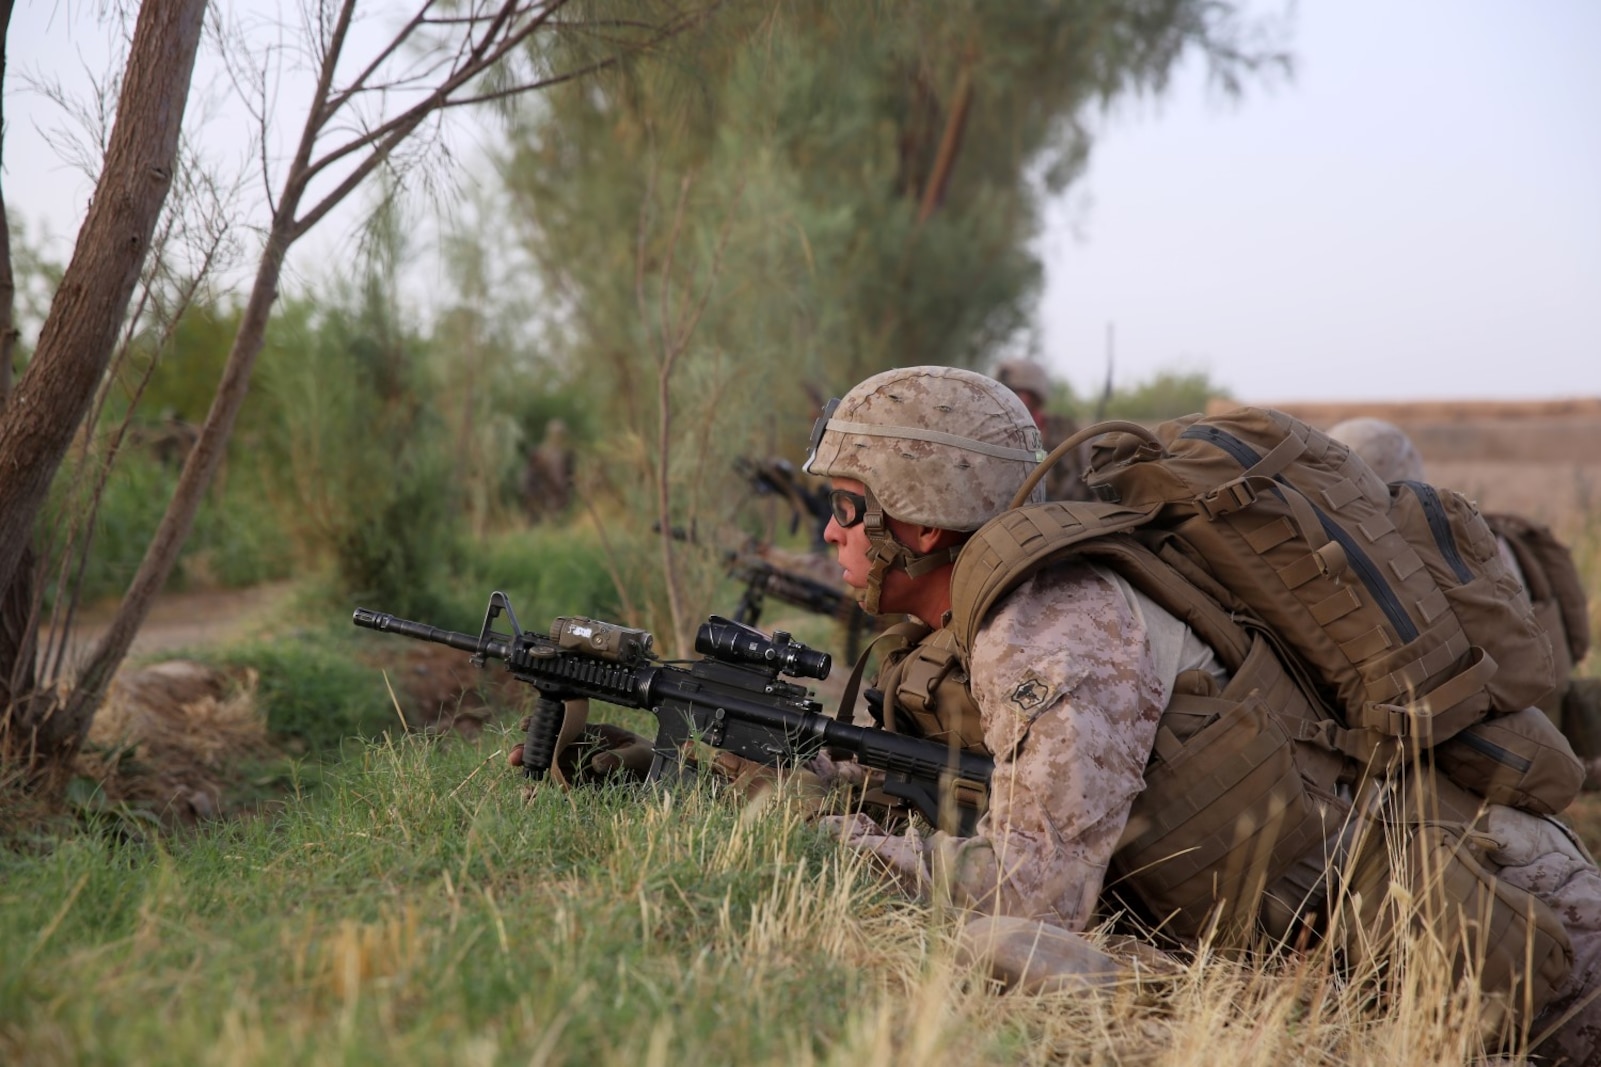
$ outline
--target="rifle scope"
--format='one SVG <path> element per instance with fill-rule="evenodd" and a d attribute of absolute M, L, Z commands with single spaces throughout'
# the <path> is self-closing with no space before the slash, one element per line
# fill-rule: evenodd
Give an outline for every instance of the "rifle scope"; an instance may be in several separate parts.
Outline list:
<path fill-rule="evenodd" d="M 775 668 L 794 677 L 826 679 L 831 671 L 831 656 L 793 640 L 785 631 L 775 631 L 771 639 L 754 628 L 718 615 L 713 615 L 698 628 L 695 644 L 697 652 L 731 662 L 746 662 Z"/>

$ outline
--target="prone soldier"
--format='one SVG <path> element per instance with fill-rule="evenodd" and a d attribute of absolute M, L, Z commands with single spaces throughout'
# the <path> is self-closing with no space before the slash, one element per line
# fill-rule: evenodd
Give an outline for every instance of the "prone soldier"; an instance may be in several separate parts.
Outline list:
<path fill-rule="evenodd" d="M 1111 532 L 1107 551 L 1047 553 L 976 594 L 974 586 L 1008 568 L 1001 533 L 1016 528 L 1019 546 L 1039 544 L 1030 531 L 1088 529 L 1155 513 L 1115 503 L 1019 508 L 1043 452 L 1038 427 L 1014 391 L 983 375 L 948 367 L 911 367 L 869 377 L 827 408 L 814 429 L 805 470 L 829 478 L 831 515 L 825 534 L 848 584 L 869 612 L 907 614 L 872 683 L 885 726 L 992 759 L 985 810 L 969 833 L 916 827 L 901 834 L 862 812 L 821 817 L 821 824 L 918 895 L 940 890 L 974 914 L 967 940 L 998 976 L 1030 989 L 1130 972 L 1079 936 L 1113 910 L 1128 907 L 1165 922 L 1183 939 L 1237 932 L 1285 945 L 1327 936 L 1346 960 L 1366 959 L 1382 975 L 1400 965 L 1395 920 L 1382 917 L 1379 902 L 1442 895 L 1431 940 L 1452 953 L 1453 974 L 1476 977 L 1484 997 L 1484 1039 L 1493 1046 L 1516 1033 L 1551 1034 L 1537 1051 L 1581 1063 L 1601 1062 L 1601 875 L 1577 837 L 1534 804 L 1494 803 L 1444 775 L 1413 775 L 1365 765 L 1341 748 L 1302 745 L 1352 734 L 1303 691 L 1276 644 L 1257 632 L 1248 642 L 1216 598 L 1229 592 L 1192 585 L 1189 599 L 1159 591 L 1136 568 L 1161 559 Z M 861 785 L 863 767 L 819 757 L 801 789 Z M 713 768 L 740 786 L 772 780 L 771 770 L 723 752 Z M 1317 561 L 1333 569 L 1346 554 L 1338 544 Z M 1426 819 L 1408 818 L 1413 798 Z M 1240 842 L 1241 825 L 1262 830 Z M 1358 463 L 1356 477 L 1379 483 Z M 1402 797 L 1393 817 L 1382 806 Z"/>
<path fill-rule="evenodd" d="M 860 383 L 818 420 L 805 470 L 831 478 L 833 517 L 824 534 L 868 611 L 906 613 L 924 625 L 874 679 L 895 726 L 993 757 L 988 809 L 972 835 L 890 833 L 862 813 L 823 820 L 843 841 L 876 857 L 900 882 L 921 892 L 937 885 L 990 922 L 1026 924 L 1021 937 L 1000 938 L 1001 946 L 1051 946 L 1025 966 L 1076 972 L 1097 954 L 1075 938 L 1097 920 L 1111 871 L 1121 875 L 1123 897 L 1161 916 L 1160 902 L 1197 885 L 1230 885 L 1241 858 L 1225 850 L 1191 869 L 1185 854 L 1206 855 L 1207 844 L 1184 836 L 1249 823 L 1257 799 L 1236 792 L 1218 796 L 1182 824 L 1170 813 L 1197 794 L 1218 755 L 1175 760 L 1196 736 L 1194 721 L 1232 721 L 1224 746 L 1247 736 L 1250 708 L 1284 723 L 1315 715 L 1267 641 L 1227 657 L 1197 630 L 1204 609 L 1180 618 L 1118 568 L 1072 553 L 1038 566 L 973 619 L 961 553 L 975 536 L 992 550 L 997 517 L 1009 512 L 1042 454 L 1038 427 L 1015 393 L 990 378 L 952 367 L 912 367 L 876 375 Z M 1294 774 L 1330 779 L 1298 829 L 1261 840 L 1254 858 L 1275 873 L 1261 892 L 1230 902 L 1232 921 L 1280 940 L 1335 935 L 1348 956 L 1377 954 L 1380 969 L 1395 942 L 1374 937 L 1373 902 L 1400 874 L 1388 849 L 1353 843 L 1352 828 L 1369 816 L 1367 789 L 1421 789 L 1434 809 L 1461 821 L 1412 829 L 1411 846 L 1474 837 L 1477 860 L 1457 846 L 1437 892 L 1455 893 L 1458 917 L 1484 903 L 1508 953 L 1478 973 L 1486 998 L 1486 1040 L 1493 1043 L 1519 1022 L 1555 1032 L 1546 1051 L 1593 1063 L 1601 1048 L 1601 873 L 1570 829 L 1532 810 L 1484 801 L 1443 777 L 1379 782 L 1331 751 L 1320 771 L 1297 755 Z M 1086 525 L 1115 517 L 1114 505 L 1069 505 Z M 1145 866 L 1131 853 L 1136 843 L 1161 860 Z M 1227 758 L 1257 761 L 1240 747 Z"/>

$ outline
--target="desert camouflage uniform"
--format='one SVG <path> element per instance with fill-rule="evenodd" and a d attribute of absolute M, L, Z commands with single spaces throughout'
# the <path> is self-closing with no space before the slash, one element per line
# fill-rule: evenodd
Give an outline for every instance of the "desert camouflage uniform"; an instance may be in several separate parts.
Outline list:
<path fill-rule="evenodd" d="M 1529 1032 L 1535 1040 L 1570 1011 L 1574 1012 L 1551 1037 L 1534 1051 L 1542 1058 L 1583 1067 L 1601 1066 L 1601 872 L 1574 833 L 1554 819 L 1498 805 L 1489 807 L 1486 830 L 1499 846 L 1487 855 L 1502 867 L 1498 876 L 1507 883 L 1532 893 L 1553 908 L 1567 930 L 1574 952 L 1573 969 L 1556 996 L 1535 1021 Z"/>
<path fill-rule="evenodd" d="M 1181 669 L 1216 669 L 1212 654 L 1185 627 L 1109 573 L 1080 563 L 1040 571 L 1007 597 L 976 635 L 971 663 L 973 695 L 982 709 L 986 744 L 996 759 L 989 808 L 974 837 L 888 835 L 862 815 L 841 830 L 852 844 L 877 854 L 904 883 L 922 890 L 936 878 L 961 902 L 987 912 L 1041 919 L 1077 932 L 1088 926 L 1109 863 L 1143 781 L 1159 720 Z"/>
<path fill-rule="evenodd" d="M 924 896 L 935 884 L 944 887 L 956 902 L 984 913 L 1038 920 L 1078 933 L 1090 924 L 1108 866 L 1143 782 L 1160 716 L 1181 670 L 1197 669 L 1221 674 L 1211 651 L 1182 623 L 1131 589 L 1122 578 L 1094 566 L 1070 564 L 1039 572 L 1006 598 L 979 631 L 971 657 L 972 693 L 981 709 L 987 746 L 996 757 L 990 808 L 973 837 L 887 833 L 863 815 L 833 822 L 841 838 L 879 858 L 907 889 Z M 1601 873 L 1577 838 L 1555 820 L 1491 805 L 1486 826 L 1499 845 L 1488 857 L 1503 867 L 1499 877 L 1549 903 L 1564 922 L 1575 949 L 1574 972 L 1530 1030 L 1536 1038 L 1577 1005 L 1578 1009 L 1539 1051 L 1601 1067 L 1601 930 Z"/>

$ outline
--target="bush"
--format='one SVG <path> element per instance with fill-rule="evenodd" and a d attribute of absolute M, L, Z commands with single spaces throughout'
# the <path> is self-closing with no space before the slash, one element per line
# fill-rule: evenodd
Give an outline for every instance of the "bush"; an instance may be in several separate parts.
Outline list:
<path fill-rule="evenodd" d="M 1127 387 L 1116 388 L 1106 406 L 1103 418 L 1153 422 L 1205 411 L 1209 400 L 1216 398 L 1230 398 L 1229 391 L 1213 382 L 1208 371 L 1161 370 L 1150 378 Z M 1093 416 L 1096 404 L 1086 398 L 1078 412 L 1085 418 Z"/>
<path fill-rule="evenodd" d="M 458 616 L 480 623 L 490 591 L 504 591 L 511 600 L 524 626 L 544 630 L 552 618 L 562 615 L 583 615 L 610 620 L 620 619 L 623 608 L 600 541 L 574 527 L 544 526 L 498 535 L 464 557 L 462 567 L 453 580 L 450 607 Z"/>
<path fill-rule="evenodd" d="M 169 579 L 169 589 L 191 586 L 239 588 L 287 577 L 292 566 L 281 523 L 262 493 L 256 471 L 246 468 L 213 489 L 202 502 L 193 527 Z M 93 535 L 82 571 L 81 602 L 89 603 L 121 596 L 132 579 L 172 498 L 180 471 L 141 451 L 125 449 L 113 468 L 95 512 Z M 88 514 L 93 480 L 70 461 L 58 476 L 54 500 L 43 540 L 53 551 L 52 579 L 59 572 L 60 553 L 68 549 L 66 531 Z M 68 576 L 75 575 L 84 543 L 81 533 L 74 536 Z M 47 603 L 53 603 L 58 591 L 51 579 L 46 588 Z"/>
<path fill-rule="evenodd" d="M 298 307 L 286 311 L 271 340 L 275 360 L 262 381 L 274 428 L 263 437 L 261 452 L 268 493 L 294 539 L 301 571 L 330 567 L 337 593 L 402 614 L 427 615 L 441 609 L 440 585 L 458 558 L 463 524 L 443 422 L 432 401 L 433 392 L 418 341 L 384 324 L 380 311 L 369 308 L 323 310 Z"/>
<path fill-rule="evenodd" d="M 148 457 L 136 454 L 121 457 L 108 478 L 95 515 L 88 559 L 83 564 L 79 601 L 88 603 L 122 595 L 133 577 L 172 496 L 178 473 Z M 87 494 L 92 487 L 70 460 L 57 476 L 61 508 L 70 508 L 80 523 L 91 503 Z M 66 547 L 60 534 L 47 540 L 57 551 Z M 80 531 L 74 539 L 75 554 L 83 551 L 83 536 Z M 47 597 L 57 595 L 53 580 L 47 585 Z M 76 568 L 79 558 L 76 554 L 69 566 L 69 573 Z"/>

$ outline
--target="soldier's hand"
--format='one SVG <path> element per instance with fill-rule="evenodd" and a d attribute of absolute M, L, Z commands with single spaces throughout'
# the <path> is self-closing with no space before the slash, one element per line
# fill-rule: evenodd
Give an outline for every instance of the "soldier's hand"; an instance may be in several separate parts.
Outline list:
<path fill-rule="evenodd" d="M 830 790 L 821 777 L 806 768 L 775 768 L 720 750 L 706 768 L 710 773 L 723 781 L 728 791 L 753 808 L 777 804 L 809 821 L 818 816 L 827 804 Z"/>
<path fill-rule="evenodd" d="M 564 784 L 573 785 L 615 782 L 644 781 L 648 775 L 653 754 L 651 743 L 644 737 L 609 723 L 587 724 L 572 742 L 563 746 L 556 754 L 555 770 Z M 522 767 L 523 744 L 516 744 L 507 759 L 512 767 Z"/>
<path fill-rule="evenodd" d="M 592 784 L 604 782 L 644 782 L 654 759 L 652 745 L 649 740 L 624 728 L 608 723 L 594 723 L 585 727 L 575 742 L 563 748 L 557 755 L 556 763 L 566 780 L 573 784 Z"/>

